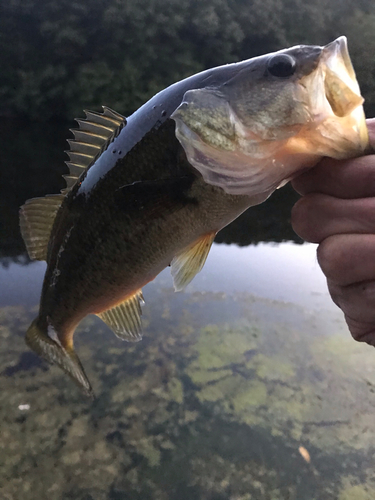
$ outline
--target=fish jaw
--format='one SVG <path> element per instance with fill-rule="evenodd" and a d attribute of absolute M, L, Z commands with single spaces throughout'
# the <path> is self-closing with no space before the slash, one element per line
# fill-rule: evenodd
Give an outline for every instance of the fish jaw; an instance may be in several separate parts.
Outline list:
<path fill-rule="evenodd" d="M 344 146 L 340 156 L 337 156 L 338 159 L 351 157 L 368 153 L 370 149 L 369 138 L 363 107 L 364 98 L 361 95 L 360 90 L 351 61 L 349 56 L 346 37 L 342 36 L 324 48 L 324 59 L 326 56 L 326 76 L 325 81 L 327 97 L 336 116 L 345 120 L 346 130 L 351 132 L 352 141 L 347 150 Z"/>
<path fill-rule="evenodd" d="M 299 64 L 300 74 L 292 76 L 290 80 L 273 80 L 262 76 L 259 65 L 264 64 L 264 75 L 267 71 L 267 58 L 259 61 L 254 60 L 254 69 L 247 74 L 249 79 L 258 72 L 258 80 L 250 86 L 246 96 L 243 89 L 236 91 L 234 82 L 229 83 L 230 93 L 224 84 L 218 88 L 197 89 L 186 92 L 182 103 L 172 115 L 176 123 L 176 135 L 183 147 L 190 163 L 200 172 L 207 183 L 220 187 L 229 194 L 258 197 L 263 192 L 263 200 L 276 189 L 303 171 L 314 166 L 322 157 L 327 156 L 337 159 L 345 159 L 366 153 L 369 146 L 368 134 L 362 105 L 363 101 L 347 49 L 346 37 L 341 37 L 324 47 L 301 46 L 269 55 L 268 59 L 281 54 L 294 57 Z"/>
<path fill-rule="evenodd" d="M 369 138 L 362 104 L 364 102 L 348 52 L 346 37 L 342 36 L 323 48 L 320 64 L 314 73 L 306 76 L 299 84 L 310 90 L 308 106 L 311 111 L 311 124 L 290 140 L 288 144 L 288 149 L 304 150 L 308 153 L 313 152 L 321 156 L 326 156 L 337 159 L 345 159 L 365 154 L 369 149 Z"/>

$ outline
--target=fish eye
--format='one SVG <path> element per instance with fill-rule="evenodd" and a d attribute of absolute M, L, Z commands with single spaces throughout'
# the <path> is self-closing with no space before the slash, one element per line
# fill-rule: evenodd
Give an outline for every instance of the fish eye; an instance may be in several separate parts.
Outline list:
<path fill-rule="evenodd" d="M 289 55 L 285 54 L 278 54 L 270 58 L 268 62 L 267 67 L 269 73 L 273 76 L 280 78 L 286 78 L 291 76 L 294 74 L 296 67 L 296 62 L 294 58 Z"/>

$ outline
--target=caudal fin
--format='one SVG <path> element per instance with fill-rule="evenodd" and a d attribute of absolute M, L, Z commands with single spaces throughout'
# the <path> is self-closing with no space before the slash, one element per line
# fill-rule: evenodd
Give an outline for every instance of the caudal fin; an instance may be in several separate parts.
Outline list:
<path fill-rule="evenodd" d="M 38 317 L 32 323 L 27 331 L 25 340 L 27 345 L 34 351 L 49 362 L 57 365 L 64 370 L 85 393 L 85 394 L 93 399 L 94 395 L 92 388 L 81 363 L 73 347 L 67 348 L 62 345 L 57 335 L 54 330 L 50 336 L 48 330 L 44 331 L 38 324 Z"/>

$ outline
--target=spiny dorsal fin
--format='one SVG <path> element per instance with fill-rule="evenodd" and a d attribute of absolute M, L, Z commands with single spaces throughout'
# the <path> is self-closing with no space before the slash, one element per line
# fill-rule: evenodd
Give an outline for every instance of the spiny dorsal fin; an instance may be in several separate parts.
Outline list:
<path fill-rule="evenodd" d="M 184 249 L 174 257 L 171 263 L 171 273 L 173 278 L 175 291 L 179 291 L 183 290 L 203 267 L 207 258 L 209 252 L 216 234 L 216 231 L 202 236 L 192 245 Z"/>
<path fill-rule="evenodd" d="M 41 198 L 36 198 L 28 200 L 20 209 L 20 225 L 21 233 L 23 238 L 30 258 L 38 260 L 46 260 L 48 245 L 52 228 L 57 212 L 65 196 L 59 194 L 57 195 L 51 195 Z"/>
<path fill-rule="evenodd" d="M 118 305 L 101 313 L 97 314 L 114 332 L 120 339 L 133 342 L 139 341 L 142 337 L 141 332 L 141 305 L 144 301 L 142 291 L 139 290 Z"/>
<path fill-rule="evenodd" d="M 108 146 L 118 135 L 123 127 L 126 123 L 126 118 L 107 107 L 103 106 L 103 113 L 99 113 L 91 111 L 84 111 L 86 115 L 86 119 L 76 119 L 79 129 L 70 129 L 75 138 L 68 140 L 71 150 L 67 151 L 70 160 L 66 162 L 70 170 L 70 174 L 64 177 L 67 182 L 67 188 L 61 191 L 64 194 L 72 187 L 83 172 L 106 150 Z"/>

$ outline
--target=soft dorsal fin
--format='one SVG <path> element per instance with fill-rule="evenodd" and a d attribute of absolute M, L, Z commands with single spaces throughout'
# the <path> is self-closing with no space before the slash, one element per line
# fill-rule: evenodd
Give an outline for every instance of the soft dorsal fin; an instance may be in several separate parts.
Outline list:
<path fill-rule="evenodd" d="M 126 122 L 126 118 L 107 107 L 103 107 L 103 113 L 85 111 L 86 119 L 77 120 L 80 129 L 72 130 L 75 138 L 68 141 L 70 145 L 69 157 L 70 161 L 66 162 L 70 170 L 70 174 L 64 176 L 68 186 L 61 191 L 62 195 L 50 195 L 43 198 L 35 198 L 27 201 L 20 209 L 20 228 L 30 259 L 46 260 L 48 244 L 55 217 L 65 195 L 81 175 L 97 158 L 119 134 Z"/>
<path fill-rule="evenodd" d="M 72 187 L 83 172 L 106 150 L 108 146 L 118 135 L 123 127 L 127 122 L 125 117 L 107 107 L 103 106 L 103 113 L 99 113 L 91 111 L 84 111 L 86 115 L 86 119 L 76 119 L 79 129 L 70 129 L 75 138 L 68 140 L 71 149 L 67 151 L 70 159 L 66 163 L 70 171 L 69 175 L 64 176 L 68 186 L 61 193 L 65 193 Z"/>
<path fill-rule="evenodd" d="M 36 198 L 28 200 L 20 209 L 20 225 L 21 233 L 23 238 L 30 258 L 38 260 L 46 260 L 48 245 L 53 224 L 58 210 L 64 198 L 62 194 L 51 195 L 41 198 Z"/>
<path fill-rule="evenodd" d="M 136 342 L 142 339 L 141 330 L 141 306 L 144 302 L 142 291 L 138 290 L 136 292 L 121 303 L 116 306 L 101 313 L 97 314 L 114 332 L 120 339 L 132 342 Z"/>
<path fill-rule="evenodd" d="M 198 272 L 200 272 L 204 265 L 216 234 L 216 232 L 212 232 L 207 234 L 206 234 L 201 237 L 191 245 L 180 252 L 174 257 L 171 263 L 171 273 L 173 278 L 175 291 L 181 291 L 187 286 Z"/>

